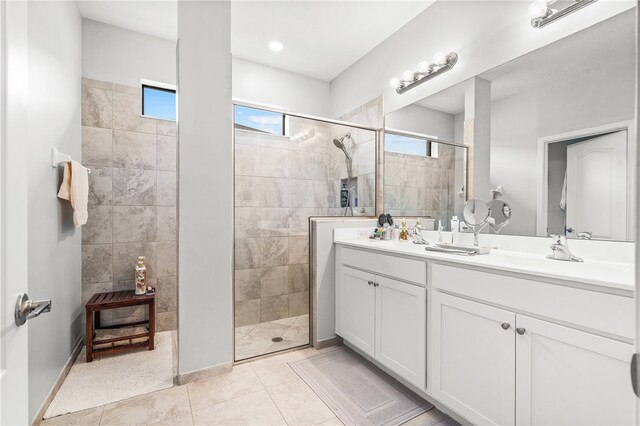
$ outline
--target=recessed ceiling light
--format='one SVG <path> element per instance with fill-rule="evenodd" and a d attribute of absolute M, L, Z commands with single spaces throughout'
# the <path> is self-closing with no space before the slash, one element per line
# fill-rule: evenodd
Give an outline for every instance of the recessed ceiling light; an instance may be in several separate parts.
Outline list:
<path fill-rule="evenodd" d="M 279 51 L 283 50 L 284 46 L 284 44 L 282 41 L 278 40 L 271 40 L 268 44 L 269 48 L 273 51 Z"/>

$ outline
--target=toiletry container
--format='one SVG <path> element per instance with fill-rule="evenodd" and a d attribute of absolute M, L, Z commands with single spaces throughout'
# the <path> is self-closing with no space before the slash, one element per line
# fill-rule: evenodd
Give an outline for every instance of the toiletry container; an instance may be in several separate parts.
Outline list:
<path fill-rule="evenodd" d="M 408 228 L 406 224 L 406 219 L 403 218 L 402 222 L 401 222 L 399 238 L 400 241 L 408 241 L 409 239 L 409 233 Z"/>
<path fill-rule="evenodd" d="M 138 262 L 135 268 L 135 295 L 146 295 L 146 275 L 147 271 L 146 267 L 144 263 L 145 257 L 140 255 L 138 258 Z"/>
<path fill-rule="evenodd" d="M 348 206 L 349 196 L 348 192 L 347 185 L 346 183 L 343 183 L 340 195 L 341 203 L 341 207 L 344 208 Z"/>

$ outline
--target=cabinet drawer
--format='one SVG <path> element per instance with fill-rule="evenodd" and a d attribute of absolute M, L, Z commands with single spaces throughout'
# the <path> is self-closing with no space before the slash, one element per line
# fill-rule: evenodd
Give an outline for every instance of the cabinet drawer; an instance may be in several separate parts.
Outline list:
<path fill-rule="evenodd" d="M 338 259 L 338 263 L 349 266 L 361 269 L 426 286 L 427 280 L 427 274 L 426 262 L 396 256 L 389 254 L 383 254 L 343 247 L 340 252 L 342 259 Z"/>
<path fill-rule="evenodd" d="M 433 287 L 479 300 L 522 313 L 527 313 L 575 325 L 629 339 L 634 339 L 634 302 L 632 298 L 532 280 L 431 263 L 431 281 Z"/>

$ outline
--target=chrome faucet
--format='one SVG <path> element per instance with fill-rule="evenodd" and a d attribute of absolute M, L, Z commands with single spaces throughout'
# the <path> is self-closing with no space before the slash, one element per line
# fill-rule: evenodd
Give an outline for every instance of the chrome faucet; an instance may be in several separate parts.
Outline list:
<path fill-rule="evenodd" d="M 420 244 L 427 245 L 429 244 L 423 236 L 422 233 L 422 226 L 418 225 L 414 226 L 410 230 L 409 236 L 413 239 L 413 243 L 416 244 Z"/>
<path fill-rule="evenodd" d="M 562 235 L 553 235 L 551 236 L 554 240 L 554 244 L 549 245 L 553 252 L 553 254 L 547 256 L 547 258 L 557 260 L 566 261 L 583 262 L 583 259 L 576 256 L 572 254 L 569 248 L 566 236 Z"/>

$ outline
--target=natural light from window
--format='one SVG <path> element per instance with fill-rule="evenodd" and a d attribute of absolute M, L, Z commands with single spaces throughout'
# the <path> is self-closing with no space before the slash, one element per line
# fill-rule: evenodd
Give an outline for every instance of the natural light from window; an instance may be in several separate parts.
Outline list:
<path fill-rule="evenodd" d="M 176 94 L 175 90 L 161 88 L 144 85 L 142 86 L 143 94 L 143 106 L 142 115 L 154 118 L 176 121 Z"/>
<path fill-rule="evenodd" d="M 416 137 L 412 137 L 393 133 L 385 133 L 384 146 L 384 151 L 425 157 L 430 155 L 430 143 L 428 140 Z"/>
<path fill-rule="evenodd" d="M 235 127 L 240 129 L 256 131 L 279 135 L 284 135 L 284 116 L 280 113 L 253 108 L 239 105 L 236 105 L 234 109 L 234 119 Z"/>

